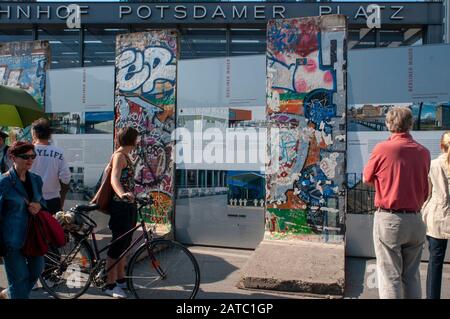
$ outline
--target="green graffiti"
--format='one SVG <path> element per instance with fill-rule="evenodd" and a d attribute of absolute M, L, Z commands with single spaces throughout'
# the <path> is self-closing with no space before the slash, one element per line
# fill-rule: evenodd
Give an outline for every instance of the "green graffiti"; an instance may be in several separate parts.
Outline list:
<path fill-rule="evenodd" d="M 170 105 L 174 105 L 175 103 L 175 97 L 172 93 L 171 95 L 168 95 L 162 98 L 158 98 L 155 96 L 149 97 L 148 100 L 150 104 L 161 106 Z"/>
<path fill-rule="evenodd" d="M 172 210 L 168 212 L 163 212 L 159 209 L 158 209 L 153 206 L 149 206 L 151 207 L 146 207 L 142 209 L 143 218 L 146 223 L 157 224 L 169 224 L 170 226 L 172 216 L 173 210 Z"/>
<path fill-rule="evenodd" d="M 273 232 L 291 234 L 313 234 L 312 228 L 308 225 L 307 220 L 307 211 L 299 209 L 282 209 L 268 208 L 269 217 L 267 222 L 268 224 L 268 228 Z"/>
<path fill-rule="evenodd" d="M 304 93 L 287 92 L 285 93 L 280 94 L 280 100 L 282 101 L 299 100 L 303 100 L 306 96 L 308 94 Z"/>

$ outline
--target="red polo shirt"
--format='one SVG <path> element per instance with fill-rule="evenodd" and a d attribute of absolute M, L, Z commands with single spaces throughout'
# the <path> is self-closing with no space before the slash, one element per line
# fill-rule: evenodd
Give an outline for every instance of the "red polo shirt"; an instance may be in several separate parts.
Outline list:
<path fill-rule="evenodd" d="M 369 160 L 364 169 L 364 180 L 374 184 L 376 190 L 375 201 L 375 206 L 390 209 L 420 210 L 428 195 L 428 174 L 430 166 L 430 153 L 425 147 L 413 140 L 412 136 L 408 133 L 394 133 L 388 140 L 380 143 L 375 146 Z"/>

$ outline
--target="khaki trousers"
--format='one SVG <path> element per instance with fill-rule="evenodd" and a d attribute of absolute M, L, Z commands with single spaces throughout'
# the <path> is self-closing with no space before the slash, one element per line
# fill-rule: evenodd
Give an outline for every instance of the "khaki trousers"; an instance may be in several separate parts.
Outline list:
<path fill-rule="evenodd" d="M 426 227 L 422 220 L 421 214 L 399 214 L 380 211 L 375 212 L 373 235 L 374 245 L 377 262 L 377 271 L 379 290 L 379 295 L 381 299 L 420 299 L 422 295 L 419 269 L 423 246 L 425 241 Z"/>

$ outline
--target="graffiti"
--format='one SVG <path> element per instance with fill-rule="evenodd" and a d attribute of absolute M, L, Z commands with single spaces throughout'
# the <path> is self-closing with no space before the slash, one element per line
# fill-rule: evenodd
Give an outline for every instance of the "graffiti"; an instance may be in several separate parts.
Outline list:
<path fill-rule="evenodd" d="M 174 175 L 173 141 L 171 139 L 171 134 L 175 127 L 176 81 L 177 55 L 178 49 L 176 31 L 153 31 L 149 32 L 119 35 L 116 41 L 116 48 L 117 52 L 116 65 L 115 129 L 130 126 L 139 131 L 138 145 L 132 157 L 136 164 L 135 177 L 136 184 L 135 193 L 139 196 L 153 196 L 154 204 L 149 209 L 149 222 L 170 225 L 173 211 Z"/>
<path fill-rule="evenodd" d="M 173 207 L 172 194 L 158 191 L 149 192 L 149 194 L 154 200 L 153 204 L 149 206 L 144 209 L 144 218 L 146 222 L 160 224 L 170 224 L 172 217 Z"/>
<path fill-rule="evenodd" d="M 32 42 L 20 42 L 0 43 L 0 84 L 12 87 L 22 88 L 32 95 L 41 107 L 44 108 L 45 86 L 45 82 L 46 70 L 49 64 L 50 49 L 47 41 L 34 41 Z"/>
<path fill-rule="evenodd" d="M 310 54 L 305 60 L 309 61 L 305 64 L 299 64 L 301 61 L 284 59 L 288 61 L 281 61 L 272 55 L 268 57 L 270 67 L 273 74 L 273 83 L 277 83 L 277 85 L 271 87 L 298 93 L 303 93 L 311 91 L 318 88 L 322 88 L 333 89 L 333 75 L 331 71 L 327 70 L 322 70 L 319 66 L 320 64 L 318 55 L 318 51 L 317 51 Z"/>
<path fill-rule="evenodd" d="M 296 239 L 335 242 L 342 242 L 344 233 L 342 213 L 345 200 L 344 186 L 345 142 L 346 128 L 342 116 L 345 116 L 345 86 L 344 79 L 346 54 L 345 50 L 346 24 L 345 17 L 338 15 L 308 18 L 275 20 L 268 22 L 267 79 L 267 104 L 268 134 L 273 129 L 278 129 L 279 133 L 278 139 L 272 141 L 268 135 L 268 155 L 269 159 L 266 169 L 266 198 L 267 204 L 266 227 L 270 239 Z"/>
<path fill-rule="evenodd" d="M 134 48 L 123 51 L 118 57 L 117 69 L 118 67 L 117 77 L 120 84 L 119 89 L 123 92 L 134 92 L 140 88 L 143 94 L 153 94 L 158 93 L 156 87 L 157 80 L 162 83 L 169 82 L 173 90 L 175 82 L 176 72 L 175 58 L 172 51 L 164 47 L 157 47 L 151 46 L 142 51 Z"/>

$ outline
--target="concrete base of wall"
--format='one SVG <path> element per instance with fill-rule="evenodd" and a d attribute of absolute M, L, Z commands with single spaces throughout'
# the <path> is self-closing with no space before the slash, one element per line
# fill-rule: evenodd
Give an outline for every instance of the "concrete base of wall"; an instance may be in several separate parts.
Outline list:
<path fill-rule="evenodd" d="M 274 290 L 292 292 L 299 292 L 324 295 L 343 296 L 345 283 L 345 250 L 344 245 L 325 244 L 299 241 L 273 241 L 263 240 L 256 249 L 245 266 L 242 270 L 241 280 L 237 285 L 242 288 Z"/>

